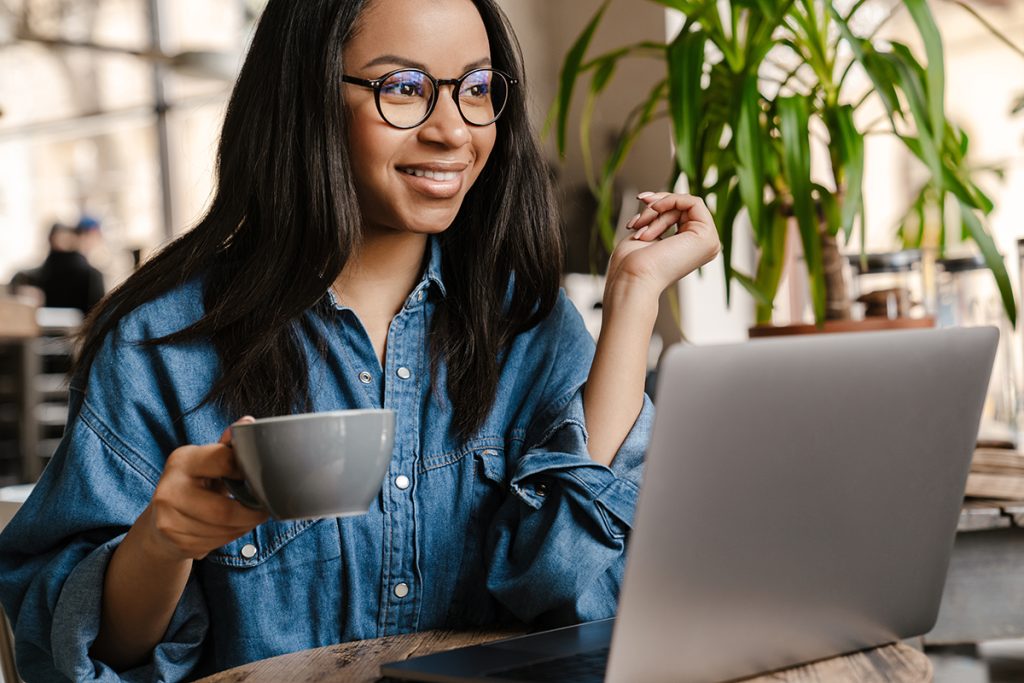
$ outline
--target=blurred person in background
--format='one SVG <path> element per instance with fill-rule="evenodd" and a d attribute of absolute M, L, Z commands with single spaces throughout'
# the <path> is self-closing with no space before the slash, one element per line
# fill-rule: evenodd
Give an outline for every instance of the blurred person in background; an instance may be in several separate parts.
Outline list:
<path fill-rule="evenodd" d="M 49 252 L 43 263 L 37 268 L 21 271 L 15 274 L 10 283 L 11 294 L 21 294 L 26 287 L 34 288 L 42 293 L 42 306 L 56 308 L 77 308 L 85 315 L 105 294 L 103 274 L 91 265 L 80 250 L 80 235 L 78 230 L 60 223 L 53 223 L 48 237 Z"/>
<path fill-rule="evenodd" d="M 83 213 L 80 218 L 74 229 L 79 241 L 79 250 L 89 261 L 95 265 L 94 260 L 95 255 L 98 250 L 102 249 L 102 234 L 100 221 L 95 217 L 91 215 Z"/>

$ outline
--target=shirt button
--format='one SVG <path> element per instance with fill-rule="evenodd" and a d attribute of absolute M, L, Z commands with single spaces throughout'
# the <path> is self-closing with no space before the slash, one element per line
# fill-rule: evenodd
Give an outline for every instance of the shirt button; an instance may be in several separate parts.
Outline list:
<path fill-rule="evenodd" d="M 408 489 L 411 483 L 409 478 L 405 475 L 400 475 L 395 478 L 395 483 L 396 487 L 402 490 Z"/>
<path fill-rule="evenodd" d="M 397 373 L 398 377 L 404 380 L 411 378 L 411 372 L 408 368 L 403 366 L 397 369 Z"/>
<path fill-rule="evenodd" d="M 492 449 L 487 449 L 483 451 L 482 450 L 482 455 L 487 456 L 493 456 L 497 455 L 497 451 L 496 451 Z"/>
<path fill-rule="evenodd" d="M 539 482 L 535 487 L 535 491 L 537 496 L 541 497 L 545 497 L 548 492 L 548 484 L 544 482 Z"/>
<path fill-rule="evenodd" d="M 418 302 L 419 301 L 423 301 L 424 297 L 424 293 L 422 290 L 418 292 L 416 297 Z"/>
<path fill-rule="evenodd" d="M 395 585 L 394 590 L 394 594 L 399 598 L 403 598 L 408 595 L 409 591 L 409 587 L 406 583 L 402 582 Z"/>
<path fill-rule="evenodd" d="M 245 544 L 241 549 L 240 553 L 244 559 L 251 559 L 257 554 L 257 550 L 255 546 L 251 544 Z"/>
<path fill-rule="evenodd" d="M 358 377 L 361 382 L 365 384 L 369 384 L 372 380 L 372 375 L 368 372 L 364 371 L 359 373 Z"/>

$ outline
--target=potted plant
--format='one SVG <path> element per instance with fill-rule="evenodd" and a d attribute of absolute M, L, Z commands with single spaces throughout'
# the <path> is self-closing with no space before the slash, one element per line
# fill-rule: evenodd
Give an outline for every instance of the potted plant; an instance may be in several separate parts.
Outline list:
<path fill-rule="evenodd" d="M 586 160 L 590 161 L 589 130 L 593 110 L 623 58 L 648 57 L 664 61 L 667 74 L 631 114 L 591 184 L 598 206 L 595 230 L 609 252 L 614 244 L 615 177 L 640 132 L 658 116 L 669 116 L 675 152 L 671 165 L 669 188 L 684 178 L 689 192 L 704 197 L 715 214 L 723 246 L 727 300 L 734 280 L 755 296 L 757 324 L 771 323 L 772 306 L 781 278 L 789 224 L 796 223 L 808 270 L 809 288 L 816 323 L 850 317 L 838 240 L 849 245 L 855 226 L 863 222 L 864 137 L 869 131 L 858 125 L 855 112 L 873 100 L 883 107 L 882 130 L 900 140 L 926 167 L 929 179 L 919 202 L 932 204 L 940 222 L 936 245 L 943 250 L 953 227 L 945 224 L 943 207 L 955 203 L 961 231 L 976 243 L 997 282 L 1007 315 L 1015 323 L 1015 305 L 1007 269 L 984 223 L 994 204 L 973 181 L 965 162 L 969 138 L 947 119 L 944 103 L 945 78 L 942 40 L 926 0 L 900 0 L 891 12 L 908 11 L 925 48 L 927 60 L 923 65 L 904 42 L 876 40 L 879 24 L 865 36 L 851 28 L 866 0 L 851 0 L 841 12 L 836 3 L 819 0 L 650 0 L 682 13 L 683 27 L 672 41 L 631 44 L 593 57 L 586 52 L 610 0 L 606 0 L 584 29 L 564 59 L 557 96 L 551 112 L 560 154 L 565 154 L 570 99 L 581 76 L 591 74 L 580 122 Z M 733 228 L 741 211 L 748 214 L 759 256 L 756 273 L 743 273 L 732 264 Z M 826 181 L 814 182 L 811 175 L 811 145 L 821 130 L 830 155 Z M 850 93 L 848 78 L 857 68 L 867 75 L 872 85 L 865 92 Z"/>

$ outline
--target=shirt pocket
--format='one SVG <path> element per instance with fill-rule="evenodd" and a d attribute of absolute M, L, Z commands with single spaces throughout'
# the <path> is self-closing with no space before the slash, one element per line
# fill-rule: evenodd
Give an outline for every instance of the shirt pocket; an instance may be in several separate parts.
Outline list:
<path fill-rule="evenodd" d="M 448 604 L 448 614 L 445 623 L 453 627 L 486 623 L 494 618 L 496 604 L 486 589 L 487 557 L 486 553 L 487 537 L 501 504 L 510 494 L 505 445 L 501 439 L 477 438 L 468 442 L 461 448 L 439 456 L 425 458 L 422 481 L 430 487 L 430 495 L 452 501 L 437 524 L 429 524 L 424 534 L 427 544 L 422 551 L 429 556 L 443 556 L 453 560 L 443 573 L 448 577 L 434 577 L 447 584 L 448 595 L 438 595 L 439 599 Z"/>
<path fill-rule="evenodd" d="M 260 525 L 248 533 L 208 554 L 205 560 L 215 564 L 244 569 L 257 567 L 273 557 L 294 539 L 322 520 L 312 519 L 308 520 L 282 521 L 271 520 Z M 339 547 L 335 556 L 341 555 Z"/>
<path fill-rule="evenodd" d="M 211 639 L 214 650 L 260 653 L 261 657 L 337 642 L 339 625 L 336 616 L 341 587 L 340 562 L 341 555 L 339 527 L 336 519 L 284 521 L 271 520 L 211 553 L 199 565 L 199 574 L 211 614 Z"/>

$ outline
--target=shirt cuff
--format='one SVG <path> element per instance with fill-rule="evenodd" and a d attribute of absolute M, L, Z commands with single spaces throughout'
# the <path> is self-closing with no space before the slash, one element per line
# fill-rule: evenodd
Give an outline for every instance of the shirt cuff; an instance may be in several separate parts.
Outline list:
<path fill-rule="evenodd" d="M 164 641 L 157 645 L 149 662 L 141 666 L 117 673 L 106 664 L 90 657 L 89 650 L 98 635 L 106 570 L 113 552 L 124 538 L 123 534 L 96 548 L 75 567 L 61 589 L 54 611 L 51 634 L 54 662 L 57 669 L 74 681 L 133 681 L 178 680 L 186 678 L 199 662 L 203 640 L 208 629 L 208 615 L 198 588 L 190 579 L 168 626 Z"/>
<path fill-rule="evenodd" d="M 583 418 L 581 391 L 567 404 L 551 428 L 542 436 L 538 445 L 530 449 L 519 460 L 511 480 L 511 489 L 526 505 L 539 510 L 548 495 L 549 479 L 554 478 L 583 492 L 585 497 L 599 504 L 627 527 L 631 527 L 639 490 L 644 453 L 649 441 L 654 412 L 653 405 L 645 395 L 642 410 L 609 467 L 596 462 L 590 458 L 587 448 L 588 436 Z"/>

